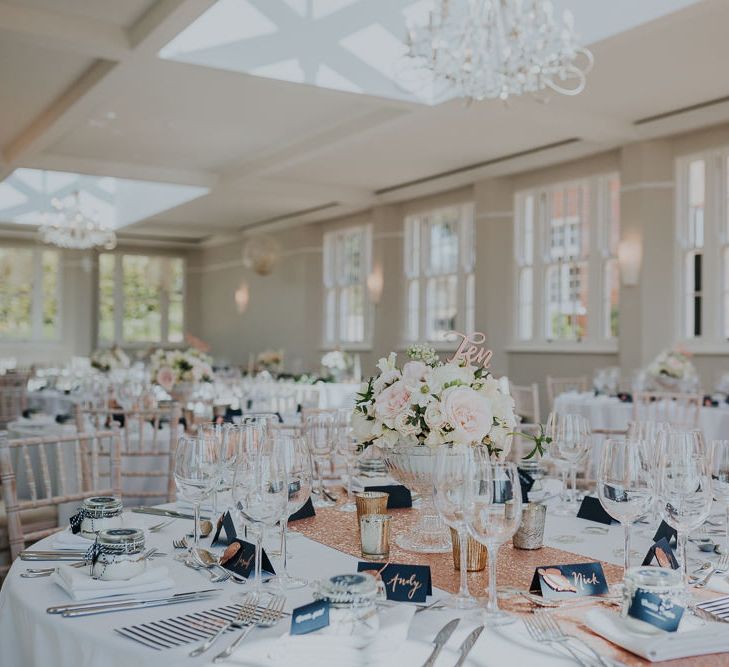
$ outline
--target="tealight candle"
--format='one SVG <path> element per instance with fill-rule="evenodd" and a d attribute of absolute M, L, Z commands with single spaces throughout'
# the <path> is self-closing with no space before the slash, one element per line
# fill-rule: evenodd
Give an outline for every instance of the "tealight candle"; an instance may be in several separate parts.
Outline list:
<path fill-rule="evenodd" d="M 99 551 L 97 558 L 92 567 L 92 578 L 110 581 L 121 581 L 128 580 L 143 573 L 146 568 L 146 560 L 143 554 L 145 546 L 145 539 L 143 530 L 133 528 L 119 528 L 100 531 L 97 537 L 96 547 Z"/>
<path fill-rule="evenodd" d="M 382 514 L 371 514 L 360 517 L 360 533 L 362 554 L 364 558 L 373 559 L 385 559 L 389 557 L 389 545 L 391 516 Z"/>
<path fill-rule="evenodd" d="M 122 523 L 122 519 L 123 507 L 121 499 L 109 496 L 96 497 L 86 498 L 83 502 L 81 510 L 82 515 L 82 519 L 80 531 L 81 535 L 89 539 L 94 539 L 99 531 L 102 530 L 121 527 Z"/>

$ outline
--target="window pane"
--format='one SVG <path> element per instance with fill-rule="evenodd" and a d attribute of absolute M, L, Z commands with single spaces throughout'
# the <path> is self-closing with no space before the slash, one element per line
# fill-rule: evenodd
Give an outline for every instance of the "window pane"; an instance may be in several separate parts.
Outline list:
<path fill-rule="evenodd" d="M 690 247 L 698 248 L 702 248 L 704 244 L 704 215 L 705 193 L 705 160 L 695 160 L 689 164 L 689 172 L 688 193 L 689 197 L 688 242 Z"/>
<path fill-rule="evenodd" d="M 341 253 L 340 276 L 339 283 L 343 285 L 349 285 L 361 282 L 362 278 L 363 264 L 362 249 L 362 234 L 358 231 L 353 233 L 347 233 L 341 237 Z"/>
<path fill-rule="evenodd" d="M 41 260 L 42 264 L 42 334 L 43 338 L 50 339 L 55 338 L 58 333 L 57 327 L 58 315 L 58 301 L 60 274 L 59 269 L 59 256 L 58 252 L 52 251 L 43 251 Z"/>
<path fill-rule="evenodd" d="M 529 195 L 524 202 L 524 218 L 522 228 L 522 260 L 524 264 L 530 265 L 533 263 L 534 245 L 534 195 Z"/>
<path fill-rule="evenodd" d="M 533 333 L 533 271 L 531 267 L 526 267 L 521 270 L 519 280 L 519 300 L 518 323 L 518 334 L 520 340 L 531 340 Z"/>
<path fill-rule="evenodd" d="M 445 339 L 445 335 L 456 328 L 458 277 L 453 275 L 432 278 L 428 280 L 426 290 L 426 334 L 429 341 L 441 341 Z"/>
<path fill-rule="evenodd" d="M 468 274 L 465 279 L 466 286 L 465 293 L 465 302 L 466 306 L 465 321 L 465 331 L 470 332 L 475 331 L 475 276 L 472 274 Z"/>
<path fill-rule="evenodd" d="M 335 289 L 329 289 L 326 294 L 325 311 L 325 337 L 327 342 L 334 342 L 336 339 L 335 325 L 336 295 Z"/>
<path fill-rule="evenodd" d="M 362 285 L 352 285 L 341 290 L 340 299 L 340 339 L 344 342 L 364 342 L 364 289 Z"/>
<path fill-rule="evenodd" d="M 407 337 L 409 341 L 417 341 L 419 336 L 419 324 L 420 306 L 419 302 L 420 296 L 419 283 L 416 279 L 410 282 L 408 289 L 408 306 Z"/>
<path fill-rule="evenodd" d="M 33 250 L 29 248 L 0 248 L 0 337 L 7 338 L 30 338 L 32 334 L 33 259 Z"/>
<path fill-rule="evenodd" d="M 723 334 L 724 338 L 729 340 L 729 247 L 725 247 L 723 254 L 723 283 L 722 287 L 723 299 Z"/>
<path fill-rule="evenodd" d="M 105 343 L 112 343 L 114 340 L 114 274 L 115 256 L 112 254 L 100 254 L 99 259 L 99 341 Z"/>
<path fill-rule="evenodd" d="M 578 263 L 553 265 L 548 267 L 546 277 L 546 305 L 545 309 L 547 338 L 551 340 L 581 340 L 587 333 L 587 263 Z"/>
<path fill-rule="evenodd" d="M 429 258 L 429 270 L 432 275 L 439 275 L 456 272 L 458 268 L 458 220 L 439 220 L 432 219 L 430 225 Z"/>
<path fill-rule="evenodd" d="M 127 342 L 146 342 L 159 341 L 161 337 L 161 323 L 160 302 L 161 282 L 162 278 L 160 258 L 135 255 L 125 255 L 122 259 L 124 305 L 123 328 L 123 339 Z"/>
<path fill-rule="evenodd" d="M 184 337 L 184 260 L 181 258 L 174 258 L 169 260 L 169 269 L 170 273 L 168 303 L 168 341 L 174 343 L 182 342 Z"/>
<path fill-rule="evenodd" d="M 605 330 L 603 334 L 605 338 L 617 338 L 618 334 L 618 310 L 619 288 L 619 270 L 617 260 L 612 259 L 605 262 L 604 284 L 605 288 L 604 301 L 604 322 Z"/>

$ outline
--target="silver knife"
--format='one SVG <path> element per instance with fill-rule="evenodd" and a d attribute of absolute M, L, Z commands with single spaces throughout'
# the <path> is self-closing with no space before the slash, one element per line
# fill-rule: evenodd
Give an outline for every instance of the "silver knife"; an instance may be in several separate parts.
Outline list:
<path fill-rule="evenodd" d="M 220 593 L 220 590 L 215 590 L 214 593 L 198 594 L 194 596 L 179 598 L 175 597 L 143 601 L 120 602 L 116 605 L 106 605 L 66 611 L 62 612 L 62 617 L 78 617 L 127 610 L 161 606 L 165 606 L 208 599 Z"/>
<path fill-rule="evenodd" d="M 184 593 L 178 593 L 171 596 L 165 596 L 161 598 L 144 599 L 136 598 L 128 599 L 124 600 L 117 597 L 113 599 L 99 599 L 91 601 L 53 606 L 46 609 L 47 613 L 54 614 L 59 614 L 65 611 L 74 610 L 107 605 L 111 606 L 119 604 L 123 602 L 145 602 L 170 599 L 189 598 L 198 595 L 220 592 L 220 589 L 206 589 L 198 591 L 192 591 Z"/>
<path fill-rule="evenodd" d="M 134 513 L 144 514 L 174 518 L 188 519 L 193 520 L 195 515 L 180 512 L 173 510 L 151 507 L 141 506 L 143 507 L 136 507 L 131 510 Z M 209 517 L 200 515 L 200 520 L 204 519 L 209 520 Z"/>
<path fill-rule="evenodd" d="M 422 667 L 433 667 L 434 664 L 443 647 L 446 643 L 458 625 L 461 619 L 460 618 L 456 618 L 447 623 L 437 634 L 433 642 L 435 645 L 431 654 Z"/>
<path fill-rule="evenodd" d="M 485 626 L 481 625 L 473 630 L 465 639 L 459 648 L 460 656 L 454 667 L 461 667 L 469 653 L 475 644 L 483 630 Z"/>

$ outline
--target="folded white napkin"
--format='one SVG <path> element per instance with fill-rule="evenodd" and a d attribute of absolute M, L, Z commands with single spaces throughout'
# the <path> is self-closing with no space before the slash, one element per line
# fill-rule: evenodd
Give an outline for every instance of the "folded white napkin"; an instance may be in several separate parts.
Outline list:
<path fill-rule="evenodd" d="M 82 550 L 87 549 L 93 544 L 93 540 L 86 538 L 79 534 L 73 534 L 70 529 L 67 529 L 54 535 L 51 548 L 59 550 Z"/>
<path fill-rule="evenodd" d="M 588 612 L 585 617 L 586 623 L 595 633 L 633 653 L 652 662 L 685 658 L 696 656 L 729 651 L 729 634 L 726 630 L 726 624 L 705 622 L 685 613 L 677 632 L 670 633 L 655 629 L 654 634 L 648 625 L 645 634 L 639 633 L 629 627 L 617 613 L 596 609 Z"/>
<path fill-rule="evenodd" d="M 717 592 L 725 594 L 729 594 L 729 577 L 725 576 L 713 576 L 709 581 L 706 586 L 707 590 L 712 590 Z"/>
<path fill-rule="evenodd" d="M 75 568 L 68 566 L 60 566 L 52 576 L 52 580 L 62 588 L 75 600 L 80 601 L 119 595 L 143 594 L 175 588 L 174 581 L 170 578 L 166 567 L 148 567 L 144 573 L 127 581 L 106 581 L 91 579 L 87 568 Z"/>
<path fill-rule="evenodd" d="M 352 476 L 352 488 L 353 492 L 358 492 L 363 491 L 366 487 L 379 486 L 398 485 L 399 483 L 389 476 L 378 477 L 374 477 Z"/>

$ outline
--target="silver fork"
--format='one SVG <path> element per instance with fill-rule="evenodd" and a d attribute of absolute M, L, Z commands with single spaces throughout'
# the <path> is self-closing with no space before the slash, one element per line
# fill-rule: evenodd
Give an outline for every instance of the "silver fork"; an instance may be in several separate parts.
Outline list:
<path fill-rule="evenodd" d="M 183 538 L 175 539 L 173 538 L 172 542 L 175 549 L 179 549 L 188 548 L 188 545 L 186 536 L 181 537 Z"/>
<path fill-rule="evenodd" d="M 236 617 L 231 621 L 226 622 L 219 628 L 215 634 L 207 639 L 195 649 L 188 654 L 192 657 L 195 657 L 207 651 L 218 638 L 231 627 L 241 627 L 247 625 L 252 622 L 258 613 L 257 598 L 254 594 L 248 593 L 244 599 L 240 610 Z"/>
<path fill-rule="evenodd" d="M 702 588 L 706 586 L 709 581 L 714 575 L 719 574 L 719 575 L 724 574 L 729 570 L 729 554 L 724 554 L 718 561 L 715 568 L 708 573 L 703 579 L 694 585 L 695 588 Z"/>
<path fill-rule="evenodd" d="M 160 531 L 174 522 L 177 518 L 172 518 L 149 527 L 146 529 L 150 532 L 155 533 Z"/>
<path fill-rule="evenodd" d="M 202 566 L 193 559 L 191 558 L 185 558 L 182 562 L 188 567 L 208 575 L 211 582 L 216 583 L 221 583 L 227 581 L 231 578 L 231 573 L 227 572 L 223 573 L 217 573 L 212 569 L 208 569 Z"/>
<path fill-rule="evenodd" d="M 262 610 L 258 618 L 253 620 L 227 648 L 213 658 L 213 663 L 217 663 L 226 660 L 248 635 L 254 627 L 266 628 L 275 626 L 283 615 L 283 609 L 285 602 L 285 596 L 273 596 L 269 602 L 268 606 Z"/>
<path fill-rule="evenodd" d="M 542 624 L 538 621 L 536 616 L 524 616 L 523 621 L 528 632 L 532 639 L 538 643 L 550 645 L 556 644 L 566 649 L 578 664 L 582 667 L 591 667 L 581 656 L 568 645 L 551 638 L 542 626 Z"/>
<path fill-rule="evenodd" d="M 578 645 L 585 652 L 590 654 L 604 667 L 610 667 L 609 663 L 598 654 L 592 647 L 577 636 L 565 633 L 552 615 L 547 612 L 543 611 L 535 613 L 535 618 L 540 622 L 547 636 L 556 643 L 560 643 L 569 649 L 569 642 L 572 641 Z"/>

